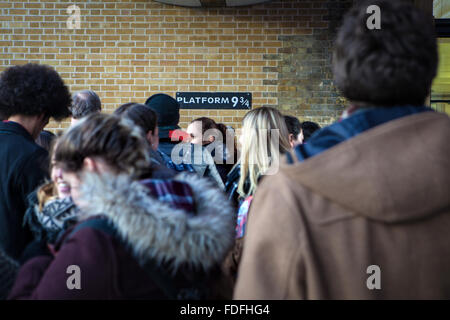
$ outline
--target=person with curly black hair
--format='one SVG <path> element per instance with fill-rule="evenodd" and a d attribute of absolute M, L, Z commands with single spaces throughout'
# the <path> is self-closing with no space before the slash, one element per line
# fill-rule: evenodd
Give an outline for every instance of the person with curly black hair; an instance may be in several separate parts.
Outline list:
<path fill-rule="evenodd" d="M 58 121 L 70 116 L 69 107 L 72 100 L 68 89 L 57 72 L 48 66 L 35 64 L 25 64 L 27 65 L 9 67 L 0 74 L 0 114 L 3 120 L 0 125 L 0 245 L 11 258 L 19 258 L 26 245 L 32 239 L 31 232 L 23 227 L 23 218 L 27 204 L 27 196 L 48 177 L 48 152 L 34 142 L 52 117 Z"/>

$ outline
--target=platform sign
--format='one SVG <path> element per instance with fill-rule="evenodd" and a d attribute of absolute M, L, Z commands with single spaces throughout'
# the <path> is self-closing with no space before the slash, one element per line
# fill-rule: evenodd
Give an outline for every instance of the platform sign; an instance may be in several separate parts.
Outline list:
<path fill-rule="evenodd" d="M 239 109 L 250 110 L 252 101 L 252 93 L 213 92 L 215 93 L 206 92 L 176 92 L 176 99 L 182 109 Z"/>

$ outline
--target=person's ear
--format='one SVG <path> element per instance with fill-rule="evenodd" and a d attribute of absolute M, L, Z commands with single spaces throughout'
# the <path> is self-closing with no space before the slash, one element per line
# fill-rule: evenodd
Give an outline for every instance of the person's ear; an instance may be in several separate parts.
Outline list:
<path fill-rule="evenodd" d="M 94 172 L 98 171 L 98 167 L 96 162 L 93 158 L 87 157 L 83 160 L 83 165 L 86 170 L 90 172 Z"/>
<path fill-rule="evenodd" d="M 158 151 L 159 141 L 158 131 L 157 126 L 154 131 L 149 130 L 146 135 L 146 138 L 149 144 L 154 151 Z"/>
<path fill-rule="evenodd" d="M 44 113 L 40 114 L 36 116 L 37 117 L 37 121 L 42 123 L 43 122 L 44 122 L 45 117 L 46 117 Z"/>
<path fill-rule="evenodd" d="M 295 142 L 294 136 L 293 134 L 289 134 L 289 135 L 288 137 L 291 148 L 294 148 Z"/>
<path fill-rule="evenodd" d="M 43 113 L 37 116 L 37 120 L 39 123 L 43 128 L 48 124 L 50 117 L 46 115 Z"/>

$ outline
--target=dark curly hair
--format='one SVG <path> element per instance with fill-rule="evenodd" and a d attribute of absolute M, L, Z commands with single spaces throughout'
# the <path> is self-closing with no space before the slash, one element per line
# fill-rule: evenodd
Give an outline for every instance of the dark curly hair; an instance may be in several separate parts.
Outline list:
<path fill-rule="evenodd" d="M 67 87 L 57 72 L 49 66 L 36 64 L 25 64 L 25 65 L 9 67 L 0 74 L 0 113 L 3 117 L 8 118 L 14 115 L 21 115 L 32 116 L 44 114 L 45 116 L 54 118 L 59 121 L 69 116 L 70 112 L 71 97 Z"/>
<path fill-rule="evenodd" d="M 430 91 L 431 83 L 437 72 L 438 57 L 435 31 L 430 17 L 426 16 L 422 11 L 410 4 L 401 1 L 372 0 L 359 3 L 352 8 L 346 15 L 337 37 L 333 59 L 334 76 L 336 85 L 345 97 L 354 102 L 361 102 L 376 106 L 423 105 Z M 366 13 L 368 5 L 376 5 L 380 8 L 381 16 L 381 29 L 369 29 L 366 24 L 370 14 Z"/>

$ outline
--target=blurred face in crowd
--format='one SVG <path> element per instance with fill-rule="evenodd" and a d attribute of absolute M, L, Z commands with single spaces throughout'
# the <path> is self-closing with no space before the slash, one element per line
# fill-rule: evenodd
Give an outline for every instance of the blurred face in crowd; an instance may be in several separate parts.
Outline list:
<path fill-rule="evenodd" d="M 153 131 L 150 130 L 147 134 L 146 137 L 147 140 L 151 146 L 152 150 L 157 151 L 159 144 L 159 132 L 158 127 L 155 127 L 155 130 Z"/>
<path fill-rule="evenodd" d="M 301 130 L 297 138 L 297 144 L 303 144 L 304 137 L 303 134 L 303 130 Z"/>
<path fill-rule="evenodd" d="M 202 144 L 203 146 L 202 124 L 200 121 L 199 121 L 195 121 L 188 126 L 187 131 L 187 132 L 190 136 L 190 142 L 193 144 Z"/>
<path fill-rule="evenodd" d="M 113 171 L 102 159 L 98 158 L 91 158 L 89 157 L 84 159 L 84 165 L 82 170 L 78 172 L 62 171 L 63 180 L 69 185 L 70 194 L 75 204 L 81 207 L 80 198 L 80 187 L 82 183 L 82 177 L 84 173 L 89 172 L 94 172 L 99 174 L 106 173 L 113 173 Z"/>
<path fill-rule="evenodd" d="M 295 148 L 294 147 L 303 143 L 303 131 L 301 130 L 299 134 L 295 137 L 293 133 L 289 134 L 289 142 L 291 146 L 291 148 Z"/>
<path fill-rule="evenodd" d="M 47 116 L 41 115 L 38 119 L 38 123 L 36 129 L 36 131 L 32 136 L 37 138 L 42 130 L 44 130 L 44 129 L 49 122 L 49 116 Z"/>
<path fill-rule="evenodd" d="M 80 179 L 76 173 L 63 171 L 61 169 L 62 173 L 62 179 L 67 183 L 70 196 L 71 196 L 74 202 L 74 203 L 78 204 L 79 192 L 80 183 L 81 183 Z"/>
<path fill-rule="evenodd" d="M 61 198 L 69 197 L 71 194 L 70 186 L 68 182 L 64 180 L 63 176 L 63 172 L 61 168 L 59 167 L 52 161 L 51 180 L 55 183 L 58 194 L 58 197 Z"/>
<path fill-rule="evenodd" d="M 51 159 L 51 179 L 54 183 L 56 186 L 58 197 L 61 198 L 69 197 L 71 195 L 70 186 L 68 182 L 64 180 L 63 176 L 63 172 L 62 168 L 58 166 L 56 162 L 55 163 L 54 154 Z M 56 149 L 56 144 L 55 147 Z"/>

